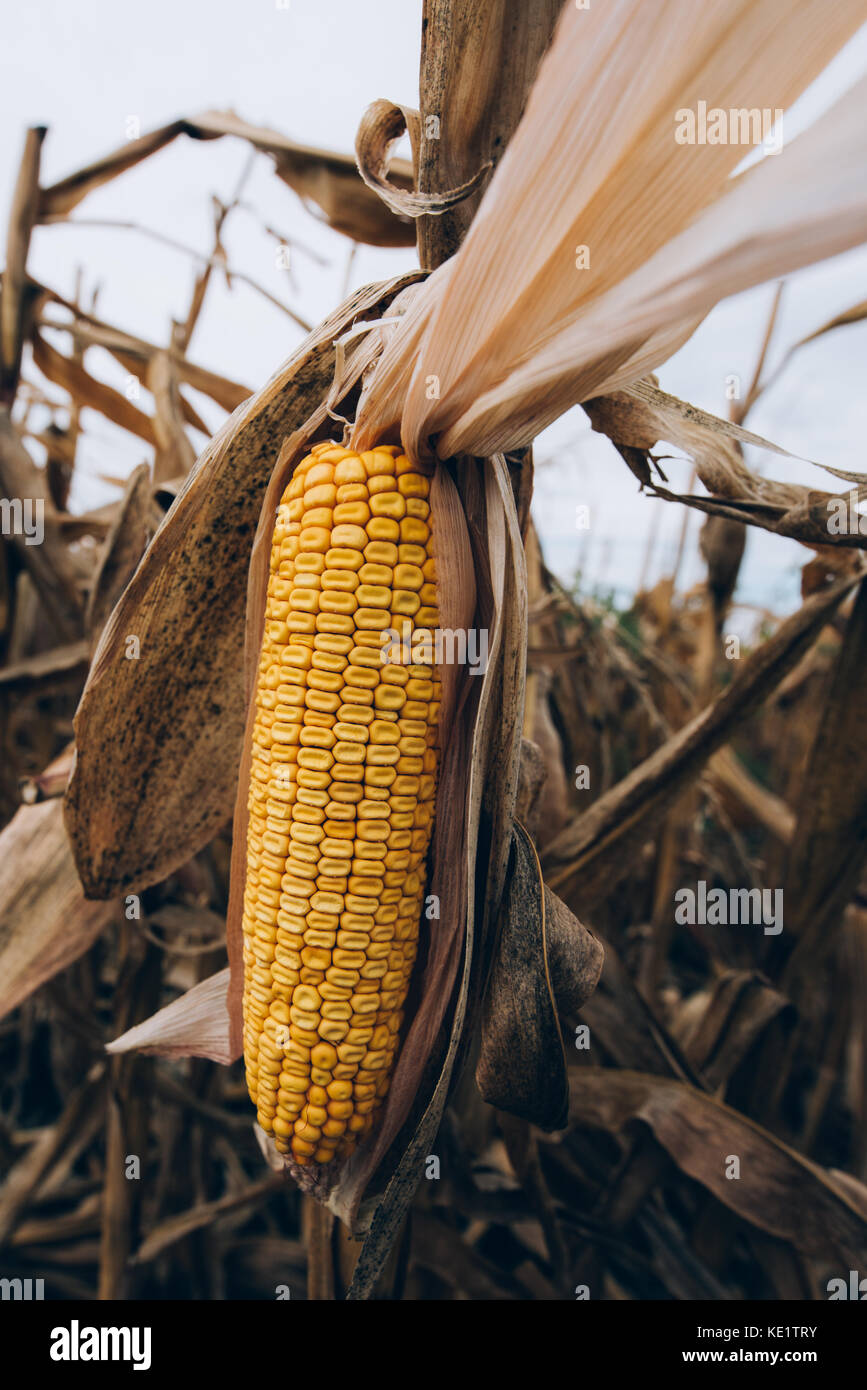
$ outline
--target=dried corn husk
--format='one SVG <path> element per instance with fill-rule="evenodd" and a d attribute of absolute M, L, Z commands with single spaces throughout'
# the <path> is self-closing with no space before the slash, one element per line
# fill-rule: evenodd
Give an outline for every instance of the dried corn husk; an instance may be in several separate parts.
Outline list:
<path fill-rule="evenodd" d="M 743 145 L 680 145 L 674 139 L 676 112 L 704 100 L 709 107 L 786 109 L 867 16 L 864 0 L 844 0 L 830 8 L 820 0 L 803 0 L 783 15 L 776 0 L 717 0 L 697 7 L 691 0 L 623 0 L 584 11 L 567 5 L 531 95 L 527 111 L 486 192 L 461 250 L 434 273 L 391 338 L 360 405 L 354 441 L 365 448 L 383 428 L 400 429 L 405 448 L 419 456 L 435 448 L 441 458 L 465 451 L 483 455 L 524 445 L 569 406 L 636 380 L 671 355 L 719 298 L 839 251 L 867 237 L 867 124 L 864 120 L 865 83 L 859 84 L 794 144 L 733 179 L 729 176 L 744 154 Z M 576 269 L 576 250 L 589 247 L 590 268 Z"/>

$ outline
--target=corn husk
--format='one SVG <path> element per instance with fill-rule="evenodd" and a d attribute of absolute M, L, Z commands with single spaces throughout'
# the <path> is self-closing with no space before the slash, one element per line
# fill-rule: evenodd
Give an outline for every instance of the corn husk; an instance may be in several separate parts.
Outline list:
<path fill-rule="evenodd" d="M 487 454 L 522 446 L 571 405 L 636 380 L 671 355 L 719 298 L 845 249 L 867 238 L 867 131 L 864 83 L 859 84 L 807 133 L 735 179 L 730 176 L 745 152 L 739 144 L 682 146 L 674 141 L 675 113 L 704 99 L 710 107 L 785 110 L 867 16 L 864 0 L 803 0 L 783 15 L 776 0 L 719 1 L 697 6 L 689 0 L 624 0 L 584 11 L 567 6 L 531 94 L 527 111 L 487 190 L 461 250 L 433 275 L 390 340 L 360 404 L 354 442 L 367 448 L 379 431 L 400 428 L 404 447 L 417 455 Z M 590 249 L 590 269 L 576 269 L 576 248 Z"/>

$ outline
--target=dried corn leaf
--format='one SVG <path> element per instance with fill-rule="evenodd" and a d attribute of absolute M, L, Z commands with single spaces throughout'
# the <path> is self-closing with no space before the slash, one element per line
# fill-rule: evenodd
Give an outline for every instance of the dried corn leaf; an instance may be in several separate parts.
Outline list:
<path fill-rule="evenodd" d="M 612 883 L 629 867 L 629 852 L 636 852 L 647 835 L 649 817 L 664 810 L 714 751 L 727 741 L 733 731 L 793 667 L 856 581 L 848 576 L 811 598 L 742 664 L 742 668 L 720 696 L 597 801 L 546 847 L 542 862 L 546 881 L 561 892 L 568 886 L 578 889 L 582 911 L 611 889 Z"/>
<path fill-rule="evenodd" d="M 722 197 L 593 310 L 573 334 L 563 334 L 561 351 L 579 352 L 593 344 L 584 334 L 597 328 L 596 351 L 606 353 L 608 359 L 595 374 L 594 391 L 603 394 L 640 378 L 684 343 L 702 317 L 719 299 L 858 245 L 867 237 L 867 208 L 864 195 L 867 146 L 863 117 L 867 80 L 859 82 L 811 128 L 774 158 L 764 160 L 735 179 Z M 610 358 L 631 337 L 645 340 L 618 364 Z"/>
<path fill-rule="evenodd" d="M 838 328 L 862 322 L 867 318 L 867 299 L 834 316 L 815 330 L 795 342 L 786 352 L 774 371 L 756 385 L 750 405 L 763 394 L 776 382 L 786 369 L 794 356 L 804 347 Z"/>
<path fill-rule="evenodd" d="M 142 463 L 131 474 L 125 485 L 124 493 L 104 543 L 92 582 L 84 621 L 89 632 L 98 634 L 132 576 L 144 552 L 158 512 L 153 502 L 149 467 Z"/>
<path fill-rule="evenodd" d="M 770 987 L 758 972 L 727 971 L 716 980 L 699 1020 L 685 1044 L 687 1054 L 709 1089 L 722 1087 L 746 1058 L 773 1020 L 785 1014 L 787 1022 L 791 1023 L 795 1011 L 785 996 Z"/>
<path fill-rule="evenodd" d="M 757 781 L 729 748 L 723 748 L 708 761 L 708 774 L 717 791 L 722 793 L 724 801 L 728 801 L 730 811 L 734 803 L 735 814 L 746 824 L 762 824 L 781 844 L 790 844 L 794 833 L 796 816 L 785 802 Z"/>
<path fill-rule="evenodd" d="M 10 210 L 6 248 L 6 260 L 0 292 L 0 400 L 5 405 L 11 405 L 15 397 L 25 332 L 25 318 L 27 299 L 26 264 L 31 234 L 38 210 L 41 146 L 47 132 L 46 127 L 33 127 L 27 132 Z"/>
<path fill-rule="evenodd" d="M 418 111 L 380 99 L 370 104 L 364 114 L 356 137 L 356 154 L 359 171 L 364 182 L 397 214 L 414 218 L 442 213 L 468 197 L 479 187 L 490 166 L 486 163 L 465 183 L 442 193 L 427 193 L 408 191 L 392 184 L 388 177 L 390 147 L 405 131 L 409 132 L 413 149 L 417 151 L 420 134 L 420 120 Z"/>
<path fill-rule="evenodd" d="M 64 829 L 61 800 L 53 799 L 19 809 L 0 835 L 0 1016 L 4 1015 L 84 953 L 118 913 L 114 903 L 86 903 Z"/>
<path fill-rule="evenodd" d="M 862 580 L 848 623 L 812 750 L 800 801 L 800 813 L 792 842 L 784 888 L 787 929 L 799 939 L 787 976 L 815 969 L 819 958 L 832 945 L 846 905 L 857 888 L 867 854 L 867 757 L 865 753 L 865 724 L 867 720 L 867 688 L 863 679 L 867 657 L 867 581 Z"/>
<path fill-rule="evenodd" d="M 838 511 L 841 503 L 848 508 L 848 498 L 789 484 L 783 485 L 766 479 L 762 491 L 772 494 L 766 498 L 737 497 L 725 494 L 706 496 L 674 493 L 654 482 L 649 485 L 653 495 L 662 499 L 683 504 L 709 516 L 758 527 L 775 534 L 799 541 L 812 548 L 821 547 L 848 550 L 867 549 L 867 540 L 857 529 L 829 531 L 828 522 L 833 510 Z M 773 492 L 797 492 L 797 497 L 783 501 L 773 499 Z"/>
<path fill-rule="evenodd" d="M 644 403 L 648 408 L 647 422 L 649 433 L 651 420 L 658 433 L 656 439 L 663 438 L 688 450 L 691 436 L 689 427 L 694 426 L 700 431 L 734 440 L 789 458 L 810 462 L 733 422 L 720 418 L 663 391 L 651 380 L 641 380 L 626 388 L 625 395 Z"/>
<path fill-rule="evenodd" d="M 516 824 L 513 831 L 511 865 L 482 1013 L 481 1046 L 475 1075 L 482 1097 L 490 1104 L 519 1116 L 549 1131 L 566 1127 L 569 1091 L 565 1049 L 558 1015 L 578 1009 L 594 989 L 602 968 L 602 947 L 544 885 L 536 851 L 523 826 Z M 552 926 L 556 926 L 556 944 L 552 939 Z"/>
<path fill-rule="evenodd" d="M 233 136 L 247 141 L 253 148 L 272 157 L 277 175 L 299 195 L 319 206 L 330 226 L 358 241 L 380 246 L 414 245 L 415 233 L 411 221 L 397 218 L 360 179 L 353 158 L 298 145 L 278 132 L 249 124 L 230 112 L 207 112 L 193 119 L 181 118 L 132 142 L 41 192 L 39 207 L 39 222 L 66 216 L 90 193 L 168 145 L 182 133 L 202 140 Z M 402 160 L 392 161 L 391 178 L 407 188 L 413 188 L 412 167 Z"/>
<path fill-rule="evenodd" d="M 28 498 L 44 505 L 45 525 L 44 544 L 30 545 L 24 535 L 14 534 L 11 539 L 23 565 L 29 572 L 39 593 L 61 636 L 71 642 L 81 635 L 81 605 L 76 568 L 61 537 L 61 521 L 51 501 L 44 470 L 38 469 L 19 437 L 7 410 L 0 408 L 0 489 L 7 498 Z"/>
<path fill-rule="evenodd" d="M 32 347 L 35 364 L 48 379 L 68 392 L 80 406 L 88 406 L 101 413 L 122 429 L 137 436 L 154 447 L 157 442 L 152 419 L 130 402 L 126 396 L 91 375 L 74 359 L 66 357 L 49 344 L 41 334 L 37 332 L 33 334 Z"/>
<path fill-rule="evenodd" d="M 825 1170 L 789 1148 L 763 1128 L 705 1093 L 668 1079 L 631 1072 L 583 1068 L 574 1073 L 570 1119 L 581 1125 L 594 1125 L 617 1131 L 630 1120 L 643 1121 L 679 1168 L 711 1191 L 727 1208 L 760 1229 L 789 1242 L 808 1257 L 842 1259 L 856 1268 L 867 1242 L 867 1222 L 859 1206 Z M 740 1177 L 736 1182 L 725 1176 L 730 1155 L 740 1159 Z"/>
<path fill-rule="evenodd" d="M 101 346 L 111 353 L 131 375 L 144 377 L 146 366 L 163 350 L 145 340 L 109 325 L 43 285 L 37 285 L 41 301 L 55 303 L 72 313 L 73 319 L 67 324 L 41 317 L 41 326 L 71 333 L 84 345 Z M 208 396 L 228 411 L 232 411 L 252 394 L 250 389 L 209 370 L 183 356 L 177 358 L 174 364 L 181 381 Z"/>
<path fill-rule="evenodd" d="M 86 672 L 89 662 L 89 644 L 84 640 L 31 655 L 0 669 L 0 685 L 21 695 L 36 689 L 45 689 L 57 684 L 67 677 L 80 677 Z"/>
<path fill-rule="evenodd" d="M 44 1130 L 5 1175 L 0 1197 L 0 1244 L 6 1245 L 28 1201 L 42 1186 L 65 1178 L 64 1164 L 71 1167 L 83 1147 L 90 1142 L 103 1121 L 106 1100 L 107 1078 L 104 1066 L 96 1066 L 66 1099 L 64 1107 L 56 1123 Z"/>
<path fill-rule="evenodd" d="M 759 476 L 749 470 L 733 440 L 783 454 L 787 452 L 765 439 L 658 390 L 652 382 L 642 381 L 584 404 L 594 429 L 606 434 L 631 466 L 633 451 L 644 461 L 637 472 L 641 482 L 662 500 L 677 501 L 723 520 L 755 525 L 808 544 L 858 549 L 867 547 L 867 539 L 857 530 L 829 531 L 832 494 Z M 692 458 L 699 478 L 710 493 L 711 497 L 676 495 L 652 479 L 645 452 L 661 439 L 678 446 Z M 863 476 L 822 464 L 828 472 L 864 487 Z"/>
<path fill-rule="evenodd" d="M 158 484 L 169 479 L 187 476 L 195 462 L 195 453 L 184 429 L 183 401 L 179 388 L 179 374 L 173 355 L 162 350 L 153 356 L 148 368 L 147 385 L 154 398 L 155 414 L 153 425 L 157 448 L 153 472 L 154 482 Z"/>
<path fill-rule="evenodd" d="M 224 1216 L 261 1202 L 280 1188 L 281 1178 L 268 1175 L 240 1191 L 198 1206 L 170 1217 L 149 1233 L 132 1258 L 132 1262 L 137 1265 L 145 1264 L 161 1255 L 174 1244 L 197 1230 L 210 1226 Z"/>

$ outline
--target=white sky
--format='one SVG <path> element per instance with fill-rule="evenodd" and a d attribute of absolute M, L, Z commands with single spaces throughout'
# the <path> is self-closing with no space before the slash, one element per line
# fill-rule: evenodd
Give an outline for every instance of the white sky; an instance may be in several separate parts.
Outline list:
<path fill-rule="evenodd" d="M 130 117 L 138 118 L 143 133 L 180 115 L 230 108 L 252 123 L 271 126 L 304 143 L 349 153 L 364 107 L 377 96 L 417 106 L 421 0 L 287 0 L 153 0 L 146 6 L 118 6 L 115 0 L 32 0 L 6 13 L 0 67 L 0 217 L 4 226 L 25 130 L 31 123 L 50 126 L 43 150 L 42 182 L 53 182 L 125 142 Z M 635 481 L 606 440 L 591 433 L 585 417 L 575 410 L 545 433 L 537 444 L 536 516 L 549 566 L 568 580 L 580 560 L 590 583 L 627 595 L 643 571 L 648 535 L 653 537 L 649 579 L 669 571 L 682 525 L 683 509 L 638 495 Z M 30 272 L 67 296 L 73 292 L 77 265 L 84 266 L 86 295 L 99 287 L 98 314 L 109 322 L 157 342 L 167 342 L 171 317 L 185 317 L 197 263 L 133 231 L 55 226 L 36 229 L 31 251 Z M 225 240 L 232 267 L 251 276 L 315 324 L 343 298 L 350 242 L 313 220 L 259 156 L 244 195 L 250 210 L 237 210 L 226 225 Z M 803 456 L 862 472 L 867 413 L 864 373 L 867 324 L 842 330 L 806 349 L 748 421 L 752 429 Z M 209 253 L 212 236 L 211 197 L 229 198 L 248 159 L 247 147 L 231 139 L 202 143 L 183 139 L 85 200 L 73 217 L 131 221 Z M 304 336 L 291 320 L 245 285 L 214 282 L 192 344 L 192 358 L 254 388 L 264 382 Z M 734 372 L 748 384 L 774 291 L 768 285 L 722 304 L 660 375 L 664 388 L 717 413 L 725 414 L 724 379 Z M 771 352 L 771 366 L 789 343 L 867 295 L 867 250 L 861 249 L 791 277 Z M 798 572 L 808 553 L 794 543 L 752 530 L 738 598 L 785 609 L 796 603 Z M 87 433 L 72 505 L 79 510 L 117 495 L 99 475 L 125 476 L 147 451 L 100 416 L 86 412 Z M 864 29 L 785 120 L 788 140 L 867 70 L 867 33 Z M 415 265 L 414 251 L 364 248 L 354 256 L 348 288 L 389 276 Z M 751 465 L 822 489 L 834 482 L 821 470 L 751 451 Z M 125 374 L 106 354 L 91 350 L 89 368 L 122 389 Z M 276 246 L 263 223 L 296 243 L 291 276 L 276 265 Z M 694 582 L 702 571 L 695 544 L 701 517 L 693 513 L 683 581 Z M 686 490 L 689 469 L 676 461 L 667 469 L 673 490 Z M 579 502 L 591 506 L 591 532 L 575 532 L 574 517 Z M 223 417 L 218 409 L 196 397 L 196 407 L 214 427 Z M 327 261 L 324 266 L 305 254 L 305 246 Z"/>

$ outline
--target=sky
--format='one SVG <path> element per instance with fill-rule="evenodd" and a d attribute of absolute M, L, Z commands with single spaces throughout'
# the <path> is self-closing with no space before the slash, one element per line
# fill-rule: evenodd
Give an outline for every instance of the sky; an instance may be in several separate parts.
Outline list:
<path fill-rule="evenodd" d="M 0 68 L 0 217 L 5 226 L 25 131 L 33 123 L 50 127 L 43 149 L 42 182 L 50 183 L 125 143 L 134 121 L 143 133 L 174 118 L 213 109 L 232 109 L 249 122 L 276 128 L 300 143 L 351 153 L 362 111 L 377 97 L 417 106 L 421 0 L 161 0 L 133 8 L 104 0 L 31 0 L 6 14 Z M 203 253 L 212 245 L 212 198 L 230 199 L 249 160 L 248 147 L 233 139 L 202 143 L 183 139 L 92 195 L 72 215 L 81 224 L 36 228 L 29 263 L 30 273 L 70 297 L 82 266 L 85 299 L 98 290 L 97 314 L 109 322 L 158 343 L 166 343 L 172 318 L 185 318 L 198 262 L 137 229 L 91 225 L 103 221 L 131 223 Z M 641 579 L 652 582 L 670 573 L 684 522 L 684 508 L 646 497 L 607 440 L 593 433 L 583 412 L 574 409 L 538 438 L 534 512 L 547 562 L 568 584 L 580 567 L 585 587 L 627 600 Z M 253 163 L 240 207 L 226 225 L 225 242 L 231 264 L 314 325 L 352 289 L 413 267 L 415 251 L 357 248 L 313 218 L 260 155 Z M 866 323 L 830 335 L 804 350 L 749 417 L 750 428 L 800 456 L 863 472 L 867 424 Z M 189 352 L 193 359 L 252 388 L 262 385 L 304 337 L 292 319 L 246 284 L 214 282 Z M 768 284 L 722 303 L 659 373 L 662 388 L 718 414 L 726 414 L 725 379 L 734 374 L 749 383 L 775 290 Z M 768 360 L 771 369 L 790 343 L 865 297 L 867 249 L 860 248 L 789 278 Z M 736 598 L 744 619 L 757 607 L 787 612 L 798 604 L 799 569 L 810 555 L 796 543 L 752 529 Z M 72 507 L 82 511 L 118 495 L 108 478 L 124 478 L 144 456 L 144 446 L 89 411 Z M 791 139 L 867 70 L 866 26 L 785 118 L 786 139 Z M 749 449 L 749 465 L 772 476 L 834 490 L 833 479 L 816 467 Z M 690 586 L 703 574 L 696 544 L 701 516 L 692 512 L 679 582 Z M 88 368 L 123 390 L 125 374 L 102 350 L 92 349 Z M 666 468 L 673 491 L 686 491 L 690 466 L 676 458 Z M 195 406 L 213 428 L 224 418 L 214 404 L 195 396 Z M 276 233 L 292 246 L 289 270 L 278 265 Z M 576 506 L 589 507 L 590 530 L 575 529 Z M 69 339 L 60 333 L 52 341 L 66 351 Z"/>

